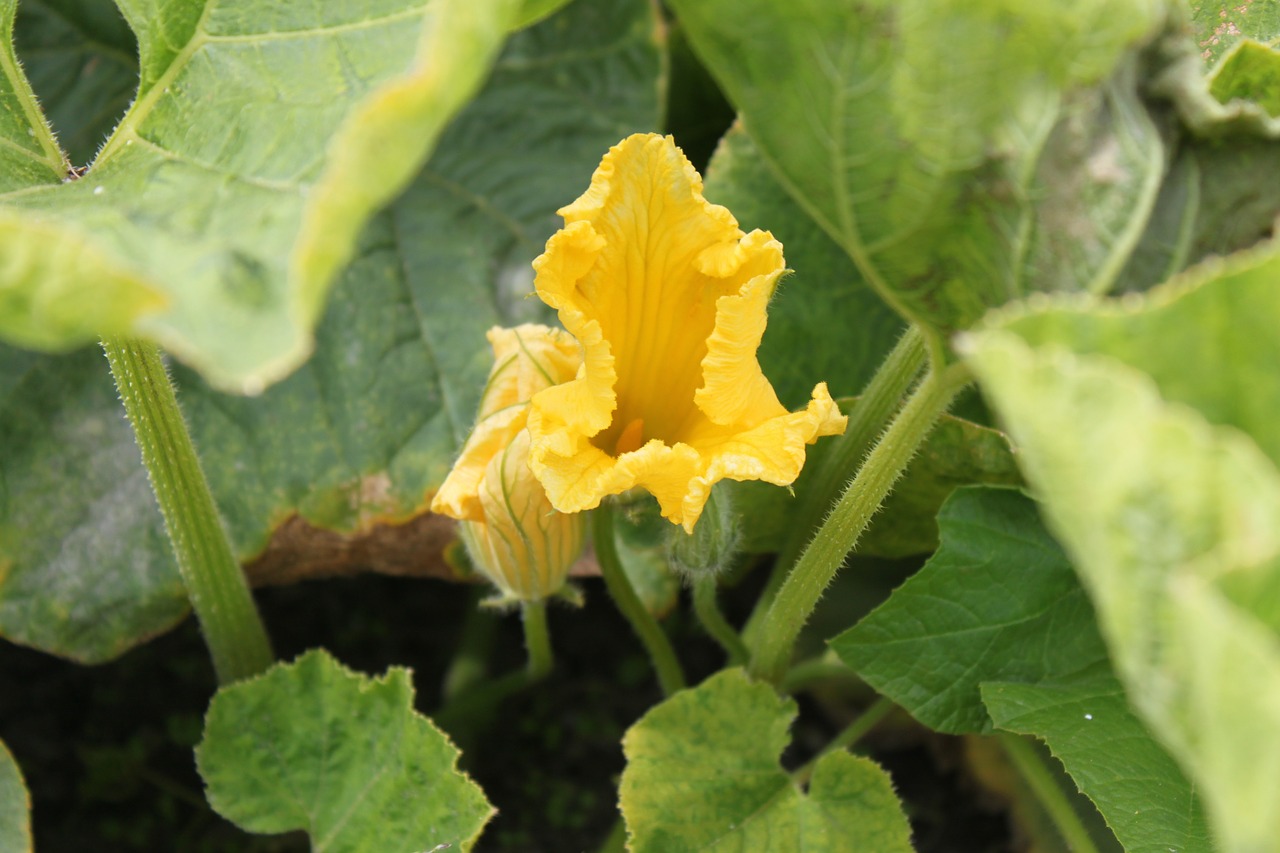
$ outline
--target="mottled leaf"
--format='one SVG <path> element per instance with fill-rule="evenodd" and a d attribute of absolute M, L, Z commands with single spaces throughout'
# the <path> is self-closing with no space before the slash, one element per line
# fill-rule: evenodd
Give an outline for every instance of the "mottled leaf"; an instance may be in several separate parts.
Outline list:
<path fill-rule="evenodd" d="M 1143 229 L 1163 171 L 1162 143 L 1138 96 L 1132 50 L 1153 38 L 1164 22 L 1164 4 L 1144 2 L 936 2 L 928 0 L 894 3 L 812 0 L 791 3 L 683 0 L 673 3 L 694 47 L 741 113 L 743 124 L 780 182 L 856 263 L 866 278 L 898 310 L 933 333 L 933 356 L 943 357 L 945 336 L 974 323 L 986 309 L 1037 290 L 1107 290 Z"/>
<path fill-rule="evenodd" d="M 316 853 L 410 853 L 451 847 L 468 851 L 494 811 L 476 785 L 456 768 L 459 752 L 432 722 L 414 711 L 410 671 L 395 667 L 379 679 L 348 671 L 325 652 L 314 649 L 290 664 L 277 665 L 263 675 L 220 689 L 211 702 L 196 757 L 209 802 L 218 813 L 253 833 L 277 833 L 300 829 L 307 832 Z"/>
<path fill-rule="evenodd" d="M 30 826 L 30 797 L 17 764 L 3 742 L 0 742 L 0 849 L 10 853 L 30 853 L 32 846 Z"/>
<path fill-rule="evenodd" d="M 313 575 L 372 569 L 400 574 L 444 573 L 439 554 L 451 536 L 447 521 L 426 515 L 426 508 L 472 420 L 491 357 L 483 333 L 492 325 L 546 318 L 541 302 L 527 297 L 533 283 L 529 263 L 560 222 L 554 213 L 617 139 L 657 123 L 660 62 L 653 7 L 644 0 L 615 0 L 609 3 L 575 3 L 547 22 L 512 36 L 486 88 L 446 131 L 434 156 L 405 195 L 365 229 L 356 260 L 342 275 L 317 333 L 317 353 L 299 372 L 253 399 L 219 394 L 185 368 L 175 370 L 187 419 L 237 552 L 246 561 L 257 558 L 251 575 L 277 582 Z M 0 635 L 80 660 L 103 660 L 168 627 L 185 611 L 185 598 L 141 467 L 100 353 L 47 358 L 0 346 L 0 567 Z"/>
<path fill-rule="evenodd" d="M 1280 326 L 1280 256 L 1272 248 L 1198 268 L 1184 278 L 1123 303 L 1047 305 L 1033 311 L 1012 312 L 963 344 L 985 392 L 1019 447 L 1020 462 L 1095 604 L 1110 654 L 1134 708 L 1170 750 L 1203 795 L 1218 842 L 1227 850 L 1271 849 L 1280 830 L 1280 682 L 1280 453 L 1280 394 L 1273 380 L 1280 345 L 1273 330 Z"/>
<path fill-rule="evenodd" d="M 1204 60 L 1209 64 L 1213 64 L 1241 39 L 1247 37 L 1263 42 L 1270 42 L 1280 37 L 1280 2 L 1276 0 L 1192 0 L 1190 7 L 1195 39 Z"/>
<path fill-rule="evenodd" d="M 628 849 L 634 853 L 676 853 L 717 850 L 767 850 L 771 853 L 817 853 L 821 851 L 872 851 L 891 853 L 910 851 L 910 831 L 888 776 L 872 761 L 838 750 L 818 760 L 806 792 L 777 764 L 797 709 L 791 700 L 779 698 L 770 685 L 750 682 L 741 669 L 717 673 L 695 689 L 681 691 L 653 709 L 627 731 L 623 743 L 628 762 L 621 781 L 620 806 L 628 828 Z"/>

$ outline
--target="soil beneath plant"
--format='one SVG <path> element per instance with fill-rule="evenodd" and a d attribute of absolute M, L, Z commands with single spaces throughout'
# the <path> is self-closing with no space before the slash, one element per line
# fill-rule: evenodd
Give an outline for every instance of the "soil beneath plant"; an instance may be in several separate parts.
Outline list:
<path fill-rule="evenodd" d="M 301 833 L 272 837 L 246 835 L 206 806 L 191 750 L 200 737 L 203 714 L 215 687 L 211 666 L 193 620 L 109 664 L 86 668 L 0 641 L 0 735 L 19 761 L 32 795 L 37 853 L 306 851 L 310 847 Z M 450 732 L 465 750 L 462 764 L 499 810 L 476 848 L 479 853 L 597 851 L 617 827 L 616 786 L 624 764 L 619 740 L 628 726 L 660 699 L 646 659 L 597 580 L 584 581 L 587 603 L 583 608 L 555 607 L 549 615 L 558 668 L 545 682 L 468 716 Z M 460 641 L 461 627 L 477 596 L 471 588 L 442 582 L 366 576 L 258 590 L 258 600 L 281 659 L 290 659 L 311 646 L 324 646 L 348 667 L 376 675 L 394 664 L 413 668 L 419 710 L 431 716 L 440 706 L 443 679 Z M 923 853 L 993 853 L 1018 850 L 1007 816 L 966 772 L 958 740 L 929 733 L 895 713 L 858 745 L 889 771 L 911 819 L 916 847 Z M 692 680 L 699 680 L 722 666 L 722 655 L 680 608 L 666 620 Z M 798 766 L 837 731 L 830 705 L 804 697 L 785 765 Z M 499 674 L 523 665 L 518 618 L 494 615 L 472 625 L 490 633 L 489 671 Z M 730 617 L 755 596 L 753 588 L 729 595 Z"/>

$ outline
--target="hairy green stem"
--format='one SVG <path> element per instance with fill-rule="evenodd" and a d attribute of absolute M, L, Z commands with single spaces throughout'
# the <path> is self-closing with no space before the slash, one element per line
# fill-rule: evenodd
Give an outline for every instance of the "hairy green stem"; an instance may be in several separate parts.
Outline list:
<path fill-rule="evenodd" d="M 818 762 L 830 753 L 850 747 L 864 736 L 897 706 L 890 700 L 882 696 L 861 714 L 832 740 L 818 755 L 792 773 L 792 781 L 802 785 L 808 782 Z"/>
<path fill-rule="evenodd" d="M 859 686 L 866 690 L 870 689 L 855 671 L 834 657 L 829 650 L 826 654 L 796 663 L 789 668 L 785 676 L 779 683 L 779 691 L 784 694 L 793 695 L 803 691 L 816 684 L 837 680 L 847 685 Z"/>
<path fill-rule="evenodd" d="M 1006 733 L 997 733 L 1000 744 L 1013 765 L 1027 783 L 1058 829 L 1068 848 L 1075 853 L 1099 853 L 1098 847 L 1040 755 L 1025 737 Z"/>
<path fill-rule="evenodd" d="M 725 618 L 717 604 L 717 577 L 713 574 L 707 573 L 693 579 L 693 601 L 695 613 L 704 629 L 726 652 L 728 659 L 728 666 L 740 666 L 746 663 L 748 656 L 747 649 L 740 636 Z"/>
<path fill-rule="evenodd" d="M 525 646 L 528 656 L 527 671 L 530 683 L 544 679 L 553 670 L 554 658 L 548 627 L 545 600 L 521 602 L 521 607 Z"/>
<path fill-rule="evenodd" d="M 133 429 L 177 559 L 179 571 L 209 649 L 219 682 L 224 685 L 262 672 L 273 663 L 274 656 L 241 567 L 235 557 L 219 516 L 157 346 L 137 340 L 108 339 L 102 341 L 120 396 Z"/>
<path fill-rule="evenodd" d="M 821 466 L 803 492 L 790 533 L 783 545 L 769 579 L 742 633 L 748 644 L 754 642 L 762 620 L 792 566 L 838 496 L 841 487 L 855 471 L 917 378 L 926 360 L 924 338 L 916 326 L 909 326 L 872 377 L 851 409 L 845 432 L 828 444 Z"/>
<path fill-rule="evenodd" d="M 930 370 L 886 430 L 784 582 L 766 614 L 752 645 L 751 674 L 777 683 L 790 660 L 795 641 L 822 594 L 892 488 L 939 418 L 969 378 L 963 365 L 954 365 L 937 374 Z"/>
<path fill-rule="evenodd" d="M 613 503 L 606 499 L 593 511 L 592 529 L 595 552 L 606 587 L 618 608 L 630 624 L 650 656 L 663 692 L 668 696 L 685 687 L 685 679 L 678 660 L 666 635 L 654 617 L 644 606 L 624 571 L 616 549 Z"/>

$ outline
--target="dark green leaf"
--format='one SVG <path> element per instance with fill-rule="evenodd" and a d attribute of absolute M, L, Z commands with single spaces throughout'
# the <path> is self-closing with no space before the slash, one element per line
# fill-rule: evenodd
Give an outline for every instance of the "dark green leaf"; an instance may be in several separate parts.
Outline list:
<path fill-rule="evenodd" d="M 71 163 L 80 166 L 88 164 L 132 101 L 138 82 L 137 41 L 112 0 L 23 0 L 19 7 L 15 27 L 15 46 L 37 97 Z"/>
<path fill-rule="evenodd" d="M 396 667 L 377 680 L 347 670 L 322 650 L 308 652 L 291 664 L 277 665 L 261 676 L 223 688 L 212 699 L 196 757 L 209 801 L 216 811 L 247 830 L 266 834 L 305 829 L 316 853 L 414 853 L 454 846 L 468 851 L 494 811 L 478 787 L 455 768 L 459 753 L 442 732 L 414 710 L 410 671 Z"/>
<path fill-rule="evenodd" d="M 1164 22 L 1163 6 L 1140 1 L 1019 3 L 914 1 L 894 3 L 814 0 L 781 4 L 765 0 L 673 3 L 695 48 L 741 113 L 745 127 L 783 186 L 848 254 L 886 300 L 933 333 L 934 355 L 942 358 L 945 336 L 972 325 L 988 308 L 1037 290 L 1107 290 L 1143 229 L 1163 171 L 1162 143 L 1137 94 L 1132 50 L 1152 38 Z"/>
<path fill-rule="evenodd" d="M 981 685 L 982 699 L 999 729 L 1042 737 L 1085 793 L 1095 802 L 1127 853 L 1193 853 L 1213 851 L 1202 804 L 1172 758 L 1165 752 L 1130 710 L 1121 685 L 1105 662 L 1080 672 L 1035 683 L 988 682 Z"/>
<path fill-rule="evenodd" d="M 933 729 L 951 733 L 991 731 L 991 722 L 980 698 L 979 685 L 985 681 L 1038 681 L 1070 673 L 1105 659 L 1106 653 L 1088 602 L 1064 553 L 1040 523 L 1034 503 L 1016 491 L 984 488 L 958 489 L 937 516 L 942 539 L 938 552 L 882 605 L 851 629 L 830 642 L 833 649 L 866 680 Z"/>
<path fill-rule="evenodd" d="M 802 792 L 778 763 L 797 709 L 792 701 L 778 697 L 770 685 L 750 682 L 740 669 L 718 673 L 696 688 L 680 692 L 653 709 L 627 731 L 623 744 L 628 761 L 621 783 L 620 801 L 632 853 L 684 853 L 688 851 L 732 850 L 801 853 L 869 851 L 903 853 L 911 850 L 909 828 L 888 777 L 875 763 L 840 750 L 821 758 L 814 769 L 807 792 Z"/>

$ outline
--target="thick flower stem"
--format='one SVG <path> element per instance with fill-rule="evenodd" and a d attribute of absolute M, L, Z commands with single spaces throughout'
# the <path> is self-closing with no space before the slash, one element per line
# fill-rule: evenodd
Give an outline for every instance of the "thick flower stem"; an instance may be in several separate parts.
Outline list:
<path fill-rule="evenodd" d="M 605 584 L 615 603 L 640 639 L 652 661 L 663 692 L 668 696 L 685 687 L 685 679 L 678 660 L 667 637 L 654 617 L 644 606 L 623 569 L 616 549 L 613 505 L 608 499 L 593 511 L 592 530 L 596 555 Z"/>
<path fill-rule="evenodd" d="M 176 556 L 179 570 L 211 655 L 219 682 L 224 685 L 263 672 L 275 659 L 246 581 L 223 528 L 158 348 L 153 344 L 127 339 L 106 339 L 103 343 L 118 391 L 133 429 Z"/>
<path fill-rule="evenodd" d="M 545 599 L 535 601 L 522 601 L 521 606 L 525 645 L 528 656 L 527 671 L 530 683 L 535 682 L 546 677 L 552 670 L 554 663 L 554 657 L 548 628 Z"/>
<path fill-rule="evenodd" d="M 739 666 L 746 663 L 748 654 L 745 644 L 720 611 L 717 601 L 717 580 L 714 574 L 708 573 L 693 580 L 693 601 L 695 613 L 704 629 L 726 652 L 729 666 Z"/>
<path fill-rule="evenodd" d="M 789 662 L 796 639 L 822 594 L 918 448 L 969 377 L 963 365 L 953 365 L 938 373 L 930 371 L 886 430 L 784 582 L 766 614 L 753 644 L 750 670 L 753 675 L 777 683 Z"/>
<path fill-rule="evenodd" d="M 999 742 L 1013 765 L 1026 782 L 1061 834 L 1069 850 L 1075 853 L 1098 853 L 1098 847 L 1041 757 L 1026 738 L 1008 733 L 998 733 Z"/>
<path fill-rule="evenodd" d="M 924 339 L 917 327 L 909 326 L 877 370 L 850 411 L 849 422 L 843 435 L 829 441 L 821 466 L 804 491 L 791 531 L 778 556 L 774 570 L 743 632 L 748 644 L 754 642 L 763 616 L 791 568 L 836 499 L 842 486 L 855 471 L 918 376 L 926 358 Z"/>

